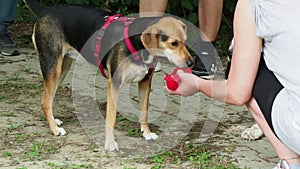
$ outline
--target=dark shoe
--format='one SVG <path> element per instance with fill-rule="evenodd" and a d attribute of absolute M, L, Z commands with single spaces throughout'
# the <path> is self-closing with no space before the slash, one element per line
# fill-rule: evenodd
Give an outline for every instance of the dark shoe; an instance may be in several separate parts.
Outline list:
<path fill-rule="evenodd" d="M 231 43 L 228 49 L 227 54 L 227 62 L 228 60 L 227 65 L 225 72 L 225 79 L 228 79 L 228 77 L 230 70 L 231 63 L 233 50 L 234 44 L 234 38 L 233 40 L 232 38 Z"/>
<path fill-rule="evenodd" d="M 208 79 L 212 79 L 213 78 L 217 68 L 216 65 L 216 60 L 214 52 L 215 52 L 213 45 L 209 42 L 200 42 L 199 46 L 197 49 L 196 54 L 199 55 L 195 57 L 195 65 L 192 69 L 192 73 L 202 78 Z"/>
<path fill-rule="evenodd" d="M 7 34 L 0 35 L 0 51 L 2 55 L 9 56 L 13 56 L 20 55 L 20 54 L 17 47 L 13 42 L 8 34 L 6 33 Z"/>

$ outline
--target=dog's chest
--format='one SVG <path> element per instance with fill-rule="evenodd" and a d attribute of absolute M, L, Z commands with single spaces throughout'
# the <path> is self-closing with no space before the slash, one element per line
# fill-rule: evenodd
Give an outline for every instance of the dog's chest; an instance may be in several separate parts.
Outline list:
<path fill-rule="evenodd" d="M 149 67 L 147 65 L 143 64 L 139 65 L 130 65 L 126 80 L 124 81 L 127 82 L 138 82 L 144 79 L 146 75 L 147 75 L 149 71 Z"/>

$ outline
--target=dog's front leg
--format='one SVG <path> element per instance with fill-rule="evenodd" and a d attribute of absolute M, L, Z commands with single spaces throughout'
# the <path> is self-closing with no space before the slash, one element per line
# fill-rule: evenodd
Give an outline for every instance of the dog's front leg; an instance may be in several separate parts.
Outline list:
<path fill-rule="evenodd" d="M 151 78 L 147 78 L 149 79 L 141 81 L 139 83 L 139 104 L 141 112 L 140 121 L 141 126 L 141 130 L 143 133 L 143 137 L 147 140 L 156 140 L 158 137 L 158 135 L 150 131 L 148 123 L 148 111 L 149 97 L 151 86 Z"/>
<path fill-rule="evenodd" d="M 105 149 L 111 151 L 118 151 L 118 145 L 114 138 L 114 131 L 116 124 L 116 107 L 118 94 L 118 89 L 115 88 L 115 86 L 113 86 L 112 80 L 110 77 L 108 80 L 108 92 L 107 97 L 106 124 L 106 132 Z"/>

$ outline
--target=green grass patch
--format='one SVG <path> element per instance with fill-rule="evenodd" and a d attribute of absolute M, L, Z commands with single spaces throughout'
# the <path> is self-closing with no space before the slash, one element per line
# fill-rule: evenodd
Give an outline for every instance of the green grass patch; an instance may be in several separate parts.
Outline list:
<path fill-rule="evenodd" d="M 184 163 L 187 162 L 189 163 L 189 167 L 195 168 L 208 169 L 239 169 L 239 167 L 235 166 L 232 161 L 225 157 L 214 153 L 207 150 L 200 145 L 194 144 L 181 144 L 176 147 L 172 148 L 171 150 L 156 154 L 150 157 L 145 161 L 153 165 L 152 169 L 156 169 L 165 168 L 165 167 L 173 164 L 174 165 L 179 165 L 179 166 Z"/>

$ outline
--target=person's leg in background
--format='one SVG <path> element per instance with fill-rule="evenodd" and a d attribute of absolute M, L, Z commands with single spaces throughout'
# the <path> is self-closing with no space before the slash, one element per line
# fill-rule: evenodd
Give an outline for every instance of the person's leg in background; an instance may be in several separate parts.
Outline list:
<path fill-rule="evenodd" d="M 140 16 L 143 17 L 148 17 L 161 16 L 162 13 L 164 13 L 167 7 L 168 0 L 140 0 L 139 4 L 139 8 Z"/>
<path fill-rule="evenodd" d="M 169 0 L 140 0 L 139 5 L 140 18 L 141 17 L 154 17 L 161 16 L 165 11 L 167 7 L 168 1 Z M 155 70 L 156 72 L 161 70 L 161 64 L 162 63 L 158 62 L 155 68 Z"/>
<path fill-rule="evenodd" d="M 15 18 L 16 12 L 16 0 L 1 0 L 0 3 L 0 48 L 1 54 L 8 56 L 19 55 L 18 49 L 11 39 L 11 38 L 8 32 L 8 28 L 13 24 Z"/>
<path fill-rule="evenodd" d="M 218 34 L 221 22 L 223 5 L 223 0 L 199 0 L 198 17 L 199 21 L 199 25 L 201 32 L 201 37 L 204 42 L 214 42 Z"/>
<path fill-rule="evenodd" d="M 196 64 L 194 68 L 193 69 L 193 73 L 199 76 L 203 76 L 207 78 L 212 78 L 216 70 L 216 67 L 213 42 L 215 41 L 218 34 L 221 22 L 223 5 L 223 0 L 199 0 L 198 13 L 199 26 L 202 42 L 201 42 L 199 51 L 196 52 L 201 55 L 200 58 L 196 58 Z M 201 59 L 201 62 L 197 61 L 197 59 Z M 205 65 L 200 65 L 203 63 Z M 205 69 L 202 68 L 205 67 Z"/>

